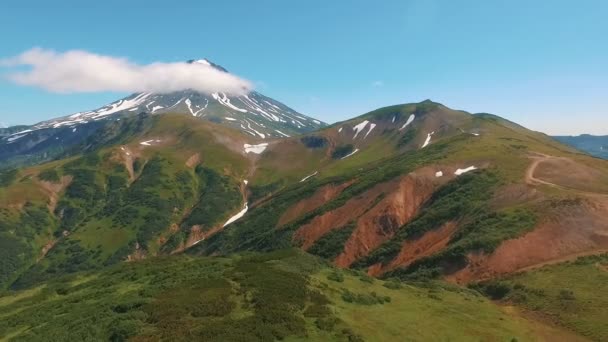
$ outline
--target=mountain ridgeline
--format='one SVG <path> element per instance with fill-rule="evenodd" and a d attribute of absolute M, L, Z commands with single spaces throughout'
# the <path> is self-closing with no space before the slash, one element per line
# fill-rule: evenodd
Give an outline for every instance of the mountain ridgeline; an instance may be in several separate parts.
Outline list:
<path fill-rule="evenodd" d="M 94 279 L 116 279 L 101 296 L 100 331 L 78 333 L 93 338 L 169 338 L 173 326 L 176 339 L 238 340 L 237 335 L 263 341 L 296 337 L 352 341 L 399 338 L 407 332 L 368 327 L 391 325 L 411 327 L 415 320 L 402 308 L 417 304 L 433 317 L 446 306 L 467 316 L 483 311 L 487 326 L 501 326 L 494 330 L 460 330 L 464 322 L 442 317 L 444 335 L 433 335 L 434 328 L 412 339 L 475 338 L 535 340 L 540 336 L 576 336 L 604 340 L 608 333 L 596 319 L 606 313 L 601 301 L 590 305 L 588 288 L 605 278 L 606 259 L 601 254 L 608 250 L 608 163 L 494 115 L 466 113 L 431 101 L 385 107 L 330 126 L 305 118 L 272 100 L 251 93 L 246 99 L 183 93 L 166 103 L 152 94 L 137 94 L 112 106 L 123 109 L 107 116 L 113 119 L 94 121 L 95 111 L 70 118 L 88 123 L 33 129 L 14 142 L 51 129 L 85 130 L 88 125 L 100 124 L 64 150 L 65 157 L 23 168 L 6 169 L 0 173 L 0 285 L 23 296 L 36 291 L 52 291 L 27 299 L 27 311 L 11 313 L 16 326 L 0 325 L 0 333 L 34 339 L 43 332 L 25 313 L 36 310 L 61 315 L 61 309 L 46 309 L 58 295 L 77 302 L 81 313 L 92 311 L 88 300 L 102 289 Z M 528 319 L 506 315 L 481 298 L 480 293 L 554 318 L 557 326 L 520 325 Z M 578 284 L 542 288 L 545 279 L 568 273 Z M 379 312 L 373 308 L 381 308 L 396 321 L 372 322 Z M 178 270 L 170 279 L 163 275 L 163 267 Z M 0 308 L 14 309 L 9 301 L 0 296 Z M 112 293 L 130 293 L 124 303 Z M 365 313 L 366 324 L 357 324 L 364 309 Z M 71 337 L 54 330 L 58 340 Z M 290 305 L 281 306 L 274 302 L 278 298 Z M 212 98 L 215 106 L 202 109 Z M 277 289 L 274 300 L 267 289 Z M 195 292 L 203 295 L 191 304 Z M 607 291 L 605 283 L 595 290 Z M 570 261 L 567 266 L 551 264 Z M 39 290 L 43 283 L 51 290 Z"/>

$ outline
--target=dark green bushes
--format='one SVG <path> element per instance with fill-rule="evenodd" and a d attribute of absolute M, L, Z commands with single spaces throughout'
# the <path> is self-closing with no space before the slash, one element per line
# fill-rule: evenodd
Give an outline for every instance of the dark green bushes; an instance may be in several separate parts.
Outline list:
<path fill-rule="evenodd" d="M 345 302 L 363 305 L 370 305 L 389 303 L 392 299 L 388 296 L 380 296 L 373 292 L 366 294 L 356 293 L 352 292 L 347 289 L 345 289 L 342 294 L 342 298 Z"/>
<path fill-rule="evenodd" d="M 55 183 L 59 182 L 60 181 L 60 177 L 58 171 L 53 168 L 49 168 L 51 169 L 46 169 L 41 172 L 38 176 L 39 179 L 50 182 Z"/>
<path fill-rule="evenodd" d="M 356 227 L 356 223 L 351 221 L 347 226 L 335 229 L 324 235 L 312 245 L 308 251 L 309 253 L 320 256 L 327 259 L 333 260 L 343 251 L 345 242 L 347 241 Z"/>
<path fill-rule="evenodd" d="M 300 139 L 301 141 L 306 147 L 314 149 L 318 148 L 322 148 L 326 146 L 327 146 L 327 139 L 323 137 L 315 136 L 305 136 Z"/>
<path fill-rule="evenodd" d="M 200 196 L 197 203 L 193 208 L 190 214 L 185 220 L 182 225 L 183 228 L 189 228 L 193 225 L 201 225 L 203 230 L 207 230 L 219 224 L 228 217 L 229 213 L 242 206 L 242 197 L 238 186 L 231 178 L 223 176 L 212 170 L 199 165 L 196 169 L 196 173 L 199 179 L 199 188 Z M 182 176 L 182 182 L 186 182 L 188 177 Z"/>
<path fill-rule="evenodd" d="M 0 187 L 6 187 L 13 183 L 17 178 L 18 173 L 18 169 L 9 169 L 11 170 L 0 171 Z"/>
<path fill-rule="evenodd" d="M 344 157 L 353 152 L 354 148 L 353 144 L 349 144 L 345 145 L 337 146 L 332 153 L 332 158 L 335 159 L 340 159 Z"/>

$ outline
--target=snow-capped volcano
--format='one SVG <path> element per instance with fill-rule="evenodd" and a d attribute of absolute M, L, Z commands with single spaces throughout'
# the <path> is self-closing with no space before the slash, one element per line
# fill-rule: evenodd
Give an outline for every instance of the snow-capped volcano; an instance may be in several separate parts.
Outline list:
<path fill-rule="evenodd" d="M 33 126 L 32 129 L 56 128 L 64 126 L 74 126 L 95 120 L 99 120 L 143 112 L 157 114 L 172 112 L 185 113 L 212 121 L 225 124 L 261 138 L 280 137 L 285 137 L 295 134 L 311 131 L 322 127 L 324 123 L 301 114 L 279 102 L 254 91 L 244 95 L 235 96 L 221 92 L 206 94 L 190 90 L 185 90 L 166 94 L 144 93 L 137 93 L 94 110 L 81 112 L 55 119 L 42 122 Z M 193 64 L 204 64 L 228 73 L 226 69 L 205 59 L 187 61 Z"/>
<path fill-rule="evenodd" d="M 101 123 L 108 120 L 117 120 L 122 117 L 144 113 L 154 114 L 173 113 L 183 113 L 238 129 L 252 136 L 263 139 L 286 137 L 315 130 L 324 127 L 324 123 L 299 113 L 280 102 L 254 91 L 241 95 L 233 95 L 222 92 L 202 93 L 192 90 L 185 90 L 169 93 L 136 93 L 96 109 L 77 113 L 41 122 L 11 134 L 0 136 L 0 158 L 4 149 L 12 151 L 9 155 L 26 152 L 35 147 L 40 148 L 41 144 L 51 143 L 47 140 L 53 137 L 52 145 L 59 143 L 63 139 L 57 136 L 57 132 L 74 132 L 81 131 L 95 123 Z M 192 64 L 203 64 L 224 72 L 229 72 L 224 68 L 206 59 L 188 60 Z M 27 140 L 27 148 L 23 149 L 16 146 Z"/>

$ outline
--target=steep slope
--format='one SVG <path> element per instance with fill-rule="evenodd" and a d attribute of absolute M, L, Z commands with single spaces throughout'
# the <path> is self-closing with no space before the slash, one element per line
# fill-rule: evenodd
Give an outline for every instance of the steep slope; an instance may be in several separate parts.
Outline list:
<path fill-rule="evenodd" d="M 356 267 L 376 276 L 410 278 L 426 273 L 461 283 L 490 278 L 568 256 L 605 250 L 608 230 L 602 217 L 607 213 L 608 167 L 604 161 L 587 157 L 547 137 L 490 114 L 473 115 L 431 101 L 387 107 L 297 138 L 265 139 L 188 115 L 138 115 L 108 123 L 79 146 L 84 155 L 18 171 L 5 172 L 2 192 L 4 223 L 2 233 L 24 252 L 11 255 L 4 283 L 22 287 L 60 273 L 100 267 L 123 260 L 182 252 L 211 255 L 250 250 L 262 251 L 295 246 L 326 258 L 341 267 Z M 536 248 L 533 254 L 525 248 L 548 240 L 546 248 Z M 29 220 L 47 220 L 43 232 Z M 574 220 L 555 219 L 562 214 Z"/>
<path fill-rule="evenodd" d="M 31 164 L 51 159 L 63 153 L 68 149 L 86 139 L 106 122 L 128 117 L 141 113 L 157 114 L 170 113 L 183 113 L 240 130 L 254 137 L 263 139 L 287 137 L 315 130 L 326 125 L 322 122 L 299 113 L 280 102 L 254 91 L 244 95 L 235 96 L 219 92 L 205 94 L 190 90 L 164 94 L 146 93 L 137 93 L 90 111 L 85 111 L 46 121 L 30 126 L 22 126 L 5 129 L 0 129 L 0 161 L 4 167 L 15 165 Z M 190 60 L 189 63 L 210 66 L 224 72 L 229 72 L 222 67 L 206 60 Z"/>
<path fill-rule="evenodd" d="M 602 217 L 608 214 L 605 202 L 608 191 L 608 163 L 581 154 L 540 133 L 533 132 L 496 116 L 487 114 L 473 115 L 426 101 L 421 103 L 384 108 L 300 138 L 271 143 L 260 157 L 250 188 L 252 204 L 247 215 L 233 226 L 191 249 L 189 253 L 220 254 L 243 250 L 269 250 L 283 246 L 298 246 L 312 253 L 326 257 L 339 266 L 361 268 L 374 275 L 408 278 L 426 275 L 441 276 L 453 281 L 464 282 L 515 272 L 533 265 L 582 253 L 599 253 L 607 247 L 608 227 Z"/>
<path fill-rule="evenodd" d="M 136 259 L 162 252 L 161 248 L 168 253 L 187 246 L 203 238 L 209 232 L 222 227 L 227 220 L 241 210 L 244 203 L 243 182 L 250 171 L 252 155 L 245 152 L 244 145 L 255 141 L 238 131 L 211 123 L 206 123 L 190 116 L 168 114 L 161 116 L 140 115 L 116 122 L 111 122 L 80 145 L 81 155 L 32 168 L 3 172 L 0 177 L 3 181 L 0 190 L 0 239 L 12 248 L 2 251 L 8 261 L 2 263 L 2 282 L 6 284 L 18 280 L 15 286 L 24 286 L 57 274 L 99 267 L 128 259 Z"/>

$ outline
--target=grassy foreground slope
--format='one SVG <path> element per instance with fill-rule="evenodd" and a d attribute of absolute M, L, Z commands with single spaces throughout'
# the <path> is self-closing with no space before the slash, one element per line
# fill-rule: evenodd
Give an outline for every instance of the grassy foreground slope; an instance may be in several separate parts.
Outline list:
<path fill-rule="evenodd" d="M 608 254 L 602 255 L 581 257 L 575 260 L 531 270 L 502 279 L 481 283 L 474 286 L 494 298 L 522 308 L 552 322 L 559 324 L 582 335 L 598 341 L 608 341 L 608 327 L 606 323 L 608 312 Z"/>
<path fill-rule="evenodd" d="M 536 325 L 505 313 L 474 291 L 434 283 L 421 287 L 388 281 L 375 280 L 359 273 L 333 269 L 318 259 L 296 250 L 285 250 L 267 254 L 244 255 L 227 258 L 206 258 L 175 256 L 117 265 L 96 273 L 81 273 L 52 281 L 42 286 L 19 292 L 4 293 L 0 298 L 0 338 L 12 341 L 132 340 L 137 341 L 181 340 L 246 341 L 300 340 L 306 338 L 317 340 L 356 341 L 416 340 L 485 341 L 532 341 L 538 338 Z"/>

